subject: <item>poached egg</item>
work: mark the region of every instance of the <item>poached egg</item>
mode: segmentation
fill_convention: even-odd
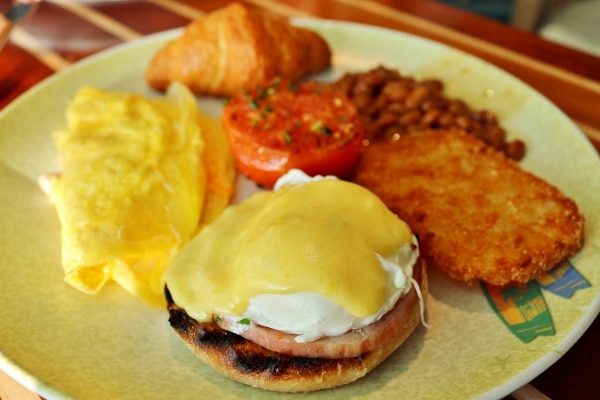
[[[391,212],[374,194],[358,185],[328,176],[311,177],[298,170],[291,170],[278,181],[273,190],[258,193],[239,204],[230,207],[216,220],[185,245],[166,271],[165,280],[175,302],[197,321],[207,322],[215,318],[226,318],[240,323],[231,324],[242,331],[252,323],[295,335],[297,342],[313,341],[325,336],[337,336],[373,323],[394,307],[397,300],[409,292],[412,286],[412,271],[419,255],[418,244],[408,225]]]

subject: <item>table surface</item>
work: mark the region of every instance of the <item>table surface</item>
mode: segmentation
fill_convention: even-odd
[[[372,24],[426,37],[458,48],[491,62],[529,84],[557,105],[580,127],[596,149],[600,151],[600,59],[544,40],[535,35],[471,13],[429,0],[382,0],[370,1],[348,0],[253,0],[247,1],[289,17],[315,17]],[[229,2],[225,0],[201,0],[93,1],[54,0],[43,2],[31,18],[13,29],[11,39],[0,53],[0,110],[28,89],[67,66],[101,50],[157,32],[182,26]],[[600,357],[600,319],[597,318],[580,340],[559,360],[534,380],[508,397],[517,399],[534,398],[571,399],[600,398],[600,369],[597,364]],[[0,398],[39,399],[37,395],[27,391],[0,370]],[[0,13],[8,9],[10,0],[0,0]],[[77,32],[77,43],[72,40],[72,32]]]

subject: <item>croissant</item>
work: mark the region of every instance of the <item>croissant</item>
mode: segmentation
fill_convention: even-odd
[[[299,27],[292,26],[287,19],[253,6],[236,3],[226,6],[188,24],[181,36],[169,42],[154,55],[146,72],[146,80],[151,87],[164,92],[172,81],[178,81],[189,87],[192,92],[198,95],[229,96],[243,89],[254,87],[277,77],[295,80],[326,68],[331,65],[331,51],[326,41],[316,32]]]

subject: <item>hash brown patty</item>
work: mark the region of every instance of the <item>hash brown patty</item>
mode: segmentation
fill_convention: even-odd
[[[567,197],[556,187],[520,168],[518,164],[477,139],[459,131],[433,130],[428,132],[403,135],[396,142],[376,143],[366,147],[350,179],[371,190],[380,197],[389,208],[409,224],[420,240],[422,254],[429,266],[439,268],[456,280],[470,282],[480,280],[499,286],[515,283],[524,283],[541,275],[577,252],[583,246],[584,232],[584,219],[574,201]]]

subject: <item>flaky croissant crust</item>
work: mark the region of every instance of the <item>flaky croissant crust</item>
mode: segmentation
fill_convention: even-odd
[[[146,72],[146,79],[151,87],[163,92],[173,80],[182,82],[198,95],[229,96],[238,91],[264,83],[277,76],[288,79],[295,80],[326,68],[331,65],[331,51],[327,43],[318,33],[291,25],[287,19],[255,7],[238,3],[232,3],[226,7],[213,12],[202,18],[194,21],[185,28],[183,35],[169,42],[155,54]]]

